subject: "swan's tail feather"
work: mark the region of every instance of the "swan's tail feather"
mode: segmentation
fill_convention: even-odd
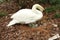
[[[11,26],[17,23],[17,21],[16,20],[12,20],[7,26]]]

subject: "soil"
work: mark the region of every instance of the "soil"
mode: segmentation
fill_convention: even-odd
[[[45,12],[42,13],[44,14],[44,17],[36,23],[39,24],[39,26],[35,28],[30,27],[29,26],[24,24],[25,25],[17,24],[9,27],[5,26],[10,22],[11,18],[10,18],[12,14],[13,14],[19,10],[23,8],[31,8],[33,4],[38,3],[40,4],[38,1],[35,0],[35,1],[34,0],[31,0],[31,1],[28,0],[28,1],[26,1],[26,2],[24,0],[22,0],[18,2],[22,2],[23,1],[22,5],[24,3],[23,7],[21,4],[20,5],[15,1],[13,0],[9,2],[4,2],[4,3],[0,4],[0,10],[2,12],[3,11],[6,12],[8,15],[2,17],[0,17],[0,40],[48,40],[48,38],[49,38],[55,35],[55,34],[57,34],[57,33],[60,34],[60,18],[55,18],[53,16],[54,15],[54,12],[47,14]],[[43,4],[41,4],[43,7],[46,7],[47,5],[43,5]],[[57,27],[51,24],[56,24],[56,25],[59,25]],[[56,39],[56,40],[60,40],[60,38]],[[28,3],[28,5],[27,4]],[[30,4],[30,3],[32,3]],[[33,1],[34,1],[34,2]],[[25,2],[25,3],[24,2]],[[26,2],[27,2],[27,3]],[[53,13],[53,14],[52,13]]]

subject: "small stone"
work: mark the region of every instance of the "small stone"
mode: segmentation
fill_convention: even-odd
[[[56,24],[55,24],[51,24],[55,27],[59,26]]]

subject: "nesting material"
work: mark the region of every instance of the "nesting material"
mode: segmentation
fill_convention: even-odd
[[[60,38],[59,34],[58,34],[54,35],[54,36],[49,38],[48,40],[54,40],[58,38]]]
[[[51,24],[55,27],[58,27],[58,25],[56,24]]]

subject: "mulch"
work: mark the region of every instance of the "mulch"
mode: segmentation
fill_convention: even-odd
[[[1,17],[0,18],[0,40],[49,40],[47,39],[53,36],[58,33],[59,35],[60,33],[60,19],[59,18],[55,19],[55,18],[52,19],[54,13],[52,14],[46,15],[43,11],[44,17],[42,18],[43,19],[37,22],[39,25],[39,26],[35,28],[29,27],[30,26],[23,24],[25,25],[18,24],[8,27],[6,26],[10,21],[11,20],[10,17],[12,14],[16,12],[20,9],[25,8],[25,7],[23,7],[17,4],[17,2],[13,1],[9,2],[11,3],[5,2],[0,5],[0,11],[2,12],[3,11],[7,13],[8,13],[8,15]],[[30,5],[29,6],[27,5],[26,7],[29,8],[33,5],[32,4],[34,4],[36,1]],[[56,27],[51,24],[57,24],[59,26]],[[55,40],[60,40],[60,38],[59,38]],[[27,2],[30,3],[30,1]],[[41,25],[40,23],[41,21]],[[24,0],[22,0],[22,1],[23,1]],[[33,0],[31,0],[31,1],[32,1]],[[44,5],[43,4],[43,6],[44,6]]]

